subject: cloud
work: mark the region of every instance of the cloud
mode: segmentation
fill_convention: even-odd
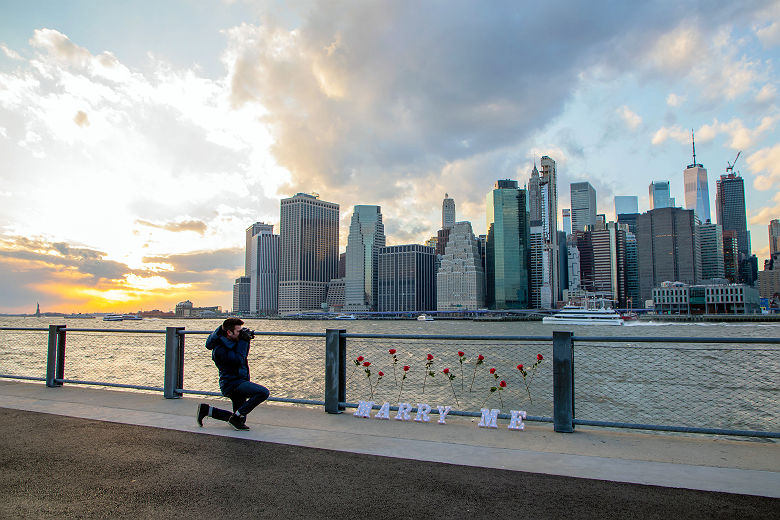
[[[771,103],[775,100],[777,96],[776,87],[772,84],[768,83],[762,86],[762,87],[756,95],[754,99],[755,102],[761,104]]]
[[[216,270],[223,270],[234,271],[244,266],[245,258],[244,248],[227,248],[213,251],[201,251],[183,254],[168,255],[144,257],[144,262],[152,264],[166,264],[170,266],[172,271],[190,273],[195,273],[210,272]]]
[[[669,106],[674,107],[679,107],[685,102],[686,98],[685,96],[680,96],[671,92],[667,97],[666,102]]]
[[[22,58],[18,53],[13,50],[9,48],[4,44],[0,44],[0,50],[10,59],[19,61],[23,59]]]
[[[198,220],[185,220],[177,222],[168,222],[164,224],[157,224],[141,219],[137,219],[135,223],[145,226],[158,229],[162,229],[173,232],[192,231],[197,233],[203,236],[207,228],[207,226],[205,222]]]
[[[748,220],[750,224],[766,226],[771,220],[780,218],[780,190],[772,197],[772,205],[761,207],[756,212],[750,211],[749,214]]]
[[[753,184],[754,188],[760,191],[764,191],[775,188],[780,194],[780,143],[771,147],[767,147],[760,150],[747,157],[746,161],[749,167],[756,175]]]
[[[742,150],[754,147],[762,135],[774,129],[778,120],[780,120],[780,113],[776,113],[762,117],[754,128],[748,128],[741,119],[735,118],[727,122],[720,122],[715,118],[712,124],[705,124],[695,131],[696,141],[700,143],[711,142],[719,135],[724,134],[728,137],[727,146],[735,150]],[[653,145],[660,145],[670,139],[686,145],[691,141],[690,131],[682,128],[678,125],[669,127],[663,127],[656,131],[651,141]]]
[[[642,118],[638,115],[632,111],[625,105],[624,105],[616,109],[616,113],[620,116],[628,128],[632,130],[636,130],[640,126],[642,122]]]

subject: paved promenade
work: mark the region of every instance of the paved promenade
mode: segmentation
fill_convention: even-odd
[[[780,518],[780,447],[776,441],[620,432],[579,428],[575,434],[554,434],[551,425],[528,424],[524,432],[509,431],[504,420],[496,431],[477,428],[476,420],[448,417],[447,425],[356,419],[349,414],[329,415],[318,409],[265,403],[249,416],[250,432],[237,432],[220,422],[207,419],[204,429],[194,424],[195,398],[168,400],[156,395],[68,386],[50,390],[42,384],[0,381],[0,471],[1,517],[183,517],[187,516],[322,517],[413,517],[444,512],[453,518],[524,512],[525,516],[617,518],[629,515],[644,518],[678,516]],[[216,400],[212,403],[228,408],[226,401]]]

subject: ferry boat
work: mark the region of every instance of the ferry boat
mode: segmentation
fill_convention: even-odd
[[[103,321],[123,321],[123,319],[124,319],[122,315],[114,315],[110,314],[108,315],[104,315],[103,317]]]
[[[339,320],[355,320],[357,319],[355,315],[349,314],[343,314],[335,317],[334,319]]]
[[[136,315],[128,314],[130,315],[122,315],[122,320],[127,321],[134,321],[143,320],[143,317]]]
[[[620,314],[612,309],[603,308],[588,308],[572,305],[566,305],[563,309],[554,315],[542,318],[542,323],[547,324],[582,325],[596,325],[619,326],[624,324],[624,321]]]
[[[434,319],[432,316],[424,314],[420,314],[417,318],[416,317],[417,321],[434,321]]]

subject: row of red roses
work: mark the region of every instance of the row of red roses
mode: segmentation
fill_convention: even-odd
[[[355,368],[352,373],[362,364],[369,386],[372,400],[375,391],[378,387],[379,383],[385,375],[383,371],[378,371],[376,384],[371,384],[371,363],[361,355],[354,360]],[[517,369],[521,372],[525,388],[530,401],[532,402],[530,391],[530,384],[536,372],[536,369],[543,360],[542,354],[537,354],[536,362],[531,366],[530,375],[523,364],[518,364]],[[491,386],[488,400],[491,394],[497,391],[502,408],[503,402],[500,392],[508,386],[505,380],[500,380],[496,368],[490,368],[489,372],[497,382],[496,386]],[[428,376],[435,377],[435,373],[432,369],[434,358],[433,354],[426,354],[425,375],[423,382],[423,394],[425,390],[425,385]],[[457,405],[459,405],[453,382],[456,376],[452,374],[450,368],[445,368],[441,371],[448,379]],[[388,350],[393,360],[393,373],[396,386],[398,386],[396,371],[396,366],[398,362],[397,350],[392,348]],[[470,392],[472,392],[478,366],[484,363],[484,355],[478,354],[470,387]],[[398,397],[399,401],[403,390],[403,385],[411,366],[403,364],[402,369],[403,373]],[[464,392],[463,377],[463,365],[466,359],[464,351],[458,351],[458,356],[461,367],[461,387]]]

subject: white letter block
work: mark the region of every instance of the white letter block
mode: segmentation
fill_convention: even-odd
[[[490,410],[482,407],[481,412],[481,419],[478,425],[480,427],[493,428],[497,428],[497,417],[500,411],[499,409],[494,409]]]
[[[390,408],[389,402],[384,402],[380,409],[374,417],[376,419],[383,419],[387,420],[390,418],[389,415],[389,406]]]
[[[510,410],[511,418],[510,423],[508,427],[511,430],[524,430],[524,424],[523,420],[527,416],[525,411]]]
[[[397,415],[395,417],[396,420],[408,421],[411,420],[410,413],[412,408],[411,404],[407,403],[399,403]]]
[[[447,415],[451,410],[451,406],[444,406],[439,405],[437,408],[439,413],[439,417],[438,422],[440,424],[447,424],[446,423],[445,419]]]
[[[429,422],[429,414],[431,410],[430,405],[426,404],[422,404],[418,403],[417,408],[417,412],[414,420],[417,422]]]
[[[370,412],[374,404],[374,401],[359,401],[357,411],[352,415],[355,417],[370,418]]]

